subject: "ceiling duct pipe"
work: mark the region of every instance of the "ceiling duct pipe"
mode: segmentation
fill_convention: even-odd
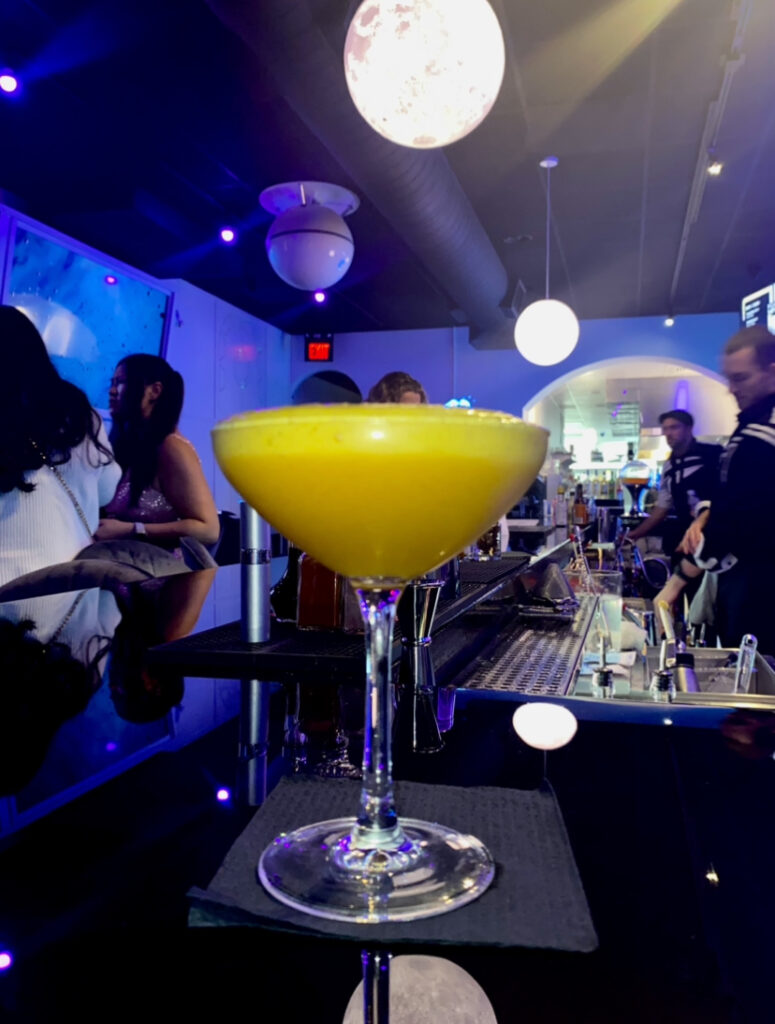
[[[500,336],[510,324],[499,305],[508,287],[507,272],[442,151],[415,150],[396,145],[375,132],[357,112],[346,86],[342,54],[334,51],[304,0],[207,0],[215,15],[242,39],[270,71],[282,95],[307,127],[316,135],[368,199],[388,221],[448,295],[452,303],[464,312],[470,326],[488,337]]]

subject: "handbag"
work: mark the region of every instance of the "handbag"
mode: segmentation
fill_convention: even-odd
[[[93,540],[93,535],[85,514],[78,500],[66,481],[58,467],[48,462],[46,457],[40,449],[34,439],[30,438],[30,444],[42,460],[44,466],[50,469],[70,499],[76,511],[90,541]]]
[[[156,545],[132,538],[123,538],[105,541],[95,541],[86,516],[77,498],[56,466],[49,463],[34,440],[30,439],[31,444],[43,462],[52,472],[70,499],[87,533],[89,544],[75,556],[74,560],[94,560],[111,561],[140,571],[148,578],[156,578],[190,571],[191,567],[182,560]],[[202,547],[206,561],[202,564],[195,564],[196,568],[211,567],[217,564]],[[197,553],[196,548],[193,553],[195,558]]]

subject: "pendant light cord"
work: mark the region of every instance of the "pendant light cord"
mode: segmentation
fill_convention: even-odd
[[[551,225],[551,196],[550,187],[551,166],[546,166],[546,202],[547,206],[546,227],[546,258],[545,281],[545,298],[549,300],[550,280],[550,247]]]

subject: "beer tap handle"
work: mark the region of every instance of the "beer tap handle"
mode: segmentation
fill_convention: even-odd
[[[671,669],[676,665],[676,638],[674,622],[668,603],[663,600],[657,601],[657,610],[665,636],[665,663],[664,667]]]

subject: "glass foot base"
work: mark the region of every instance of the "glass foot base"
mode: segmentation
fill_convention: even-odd
[[[472,901],[486,890],[494,876],[494,861],[480,840],[442,825],[411,819],[400,819],[405,842],[396,850],[353,850],[349,836],[356,823],[354,819],[342,818],[309,825],[279,837],[263,852],[258,865],[258,877],[267,891],[281,902],[304,913],[328,919],[366,923],[413,920],[442,914]]]

